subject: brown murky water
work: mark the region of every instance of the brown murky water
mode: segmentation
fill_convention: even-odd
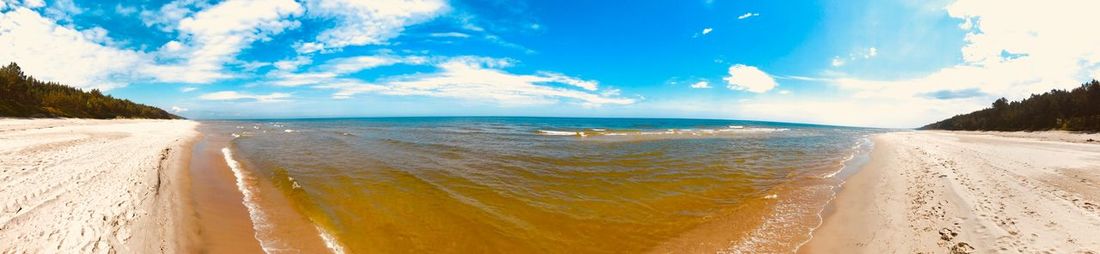
[[[205,244],[211,252],[256,251],[258,247],[271,251],[375,253],[588,253],[790,251],[809,238],[808,234],[819,222],[818,214],[840,181],[833,176],[856,151],[868,130],[818,126],[709,120],[639,119],[483,118],[379,118],[314,120],[204,122],[206,138],[195,151],[210,161],[193,162],[192,168],[206,164],[211,171],[193,170],[196,186],[213,183],[217,186],[195,192]]]
[[[247,200],[238,184],[245,184],[255,192],[260,193],[265,192],[274,194],[278,191],[269,183],[255,179],[246,171],[244,177],[237,177],[225,158],[224,149],[228,148],[233,136],[215,131],[217,126],[203,125],[199,130],[205,134],[193,147],[190,176],[191,184],[190,192],[196,217],[197,239],[197,251],[205,253],[281,253],[285,252],[302,253],[324,253],[330,251],[316,233],[316,227],[303,216],[295,211],[288,199],[280,195],[254,196]],[[262,221],[257,221],[256,213],[260,208],[265,214]],[[263,239],[277,237],[286,241],[259,241]],[[244,182],[238,183],[238,178]]]

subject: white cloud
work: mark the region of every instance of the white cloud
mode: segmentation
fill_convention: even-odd
[[[1053,89],[1073,88],[1090,79],[1100,79],[1100,38],[1100,34],[1084,32],[1082,25],[1089,24],[1088,18],[1093,10],[1100,9],[1100,2],[1084,0],[1050,2],[959,0],[947,6],[946,10],[950,16],[961,20],[960,28],[968,30],[962,50],[963,63],[943,68],[921,77],[897,80],[871,80],[855,78],[845,78],[833,80],[831,84],[849,94],[851,98],[837,98],[852,103],[863,103],[862,111],[902,110],[893,105],[917,105],[897,113],[910,116],[903,119],[886,118],[879,124],[900,127],[914,127],[955,115],[987,107],[992,98],[1005,97],[1014,100]],[[950,103],[926,96],[929,92],[971,90],[986,96],[951,99]],[[877,49],[870,48],[864,56],[871,57],[877,54]],[[832,122],[856,121],[842,117]]]
[[[316,85],[318,84],[334,82],[338,75],[334,73],[328,72],[306,73],[273,72],[268,75],[276,79],[270,83],[273,85],[288,87],[294,87],[308,85]]]
[[[106,32],[95,29],[80,31],[62,26],[32,10],[20,6],[0,14],[0,60],[17,62],[25,72],[43,80],[48,80],[83,88],[97,88],[103,90],[125,86],[123,81],[132,79],[135,75],[134,70],[146,64],[149,57],[143,53],[106,46],[98,42],[104,40]]]
[[[874,47],[869,47],[869,48],[852,51],[847,57],[843,58],[839,56],[835,56],[830,60],[830,65],[834,67],[838,67],[843,66],[851,62],[856,62],[860,60],[873,58],[878,55],[878,49]]]
[[[42,12],[47,16],[53,18],[57,20],[61,20],[72,21],[72,17],[79,14],[84,11],[76,5],[72,0],[55,0],[50,2],[47,8]]]
[[[346,83],[347,81],[339,79],[340,76],[353,73],[372,68],[397,64],[411,64],[418,65],[427,63],[428,59],[423,57],[397,57],[385,55],[379,56],[364,56],[340,58],[332,59],[316,68],[320,71],[308,72],[295,72],[299,66],[310,62],[308,58],[300,57],[294,60],[280,61],[274,64],[279,71],[268,73],[269,78],[275,79],[269,83],[278,86],[293,87],[297,86],[326,84],[337,83]]]
[[[188,111],[189,109],[177,106],[172,106],[171,109],[172,112],[175,113],[180,113]]]
[[[115,7],[115,13],[116,13],[123,16],[129,16],[137,13],[138,11],[139,10],[135,7],[129,6],[124,6],[121,4],[117,4]]]
[[[469,38],[470,36],[469,34],[457,32],[448,32],[444,33],[432,33],[428,35],[432,37],[451,38]]]
[[[287,19],[300,14],[304,11],[299,4],[292,0],[231,0],[212,6],[179,21],[177,28],[181,35],[181,42],[173,41],[162,46],[170,56],[181,56],[182,64],[150,66],[147,73],[161,81],[195,83],[204,83],[234,77],[223,70],[226,63],[234,62],[238,53],[256,41],[266,39],[270,36],[298,26],[299,22]]]
[[[838,67],[842,66],[846,63],[844,60],[837,56],[836,56],[830,61],[831,66],[836,67]]]
[[[709,82],[705,81],[698,81],[698,82],[691,84],[690,87],[693,88],[700,89],[711,88]]]
[[[730,75],[724,78],[729,89],[747,91],[755,93],[764,93],[774,88],[778,85],[771,76],[755,67],[737,64],[730,67],[728,71]]]
[[[348,74],[382,66],[394,65],[399,63],[412,64],[422,64],[427,62],[427,59],[423,57],[404,57],[382,56],[360,56],[356,57],[351,57],[335,59],[327,62],[322,66],[320,68],[328,72],[332,72],[338,74]]]
[[[778,93],[782,95],[790,95],[792,92],[789,90],[780,90]]]
[[[219,91],[221,92],[208,93],[202,95],[198,98],[202,100],[223,101],[250,100],[254,100],[260,102],[281,102],[291,97],[291,95],[287,93],[273,93],[265,95],[257,95],[232,91]]]
[[[193,87],[184,87],[179,90],[182,92],[191,92],[196,90],[199,88]]]
[[[563,74],[550,72],[539,72],[538,74],[547,78],[548,78],[548,82],[556,82],[573,86],[581,88],[585,90],[594,91],[598,89],[598,82],[590,80],[585,80],[577,78],[567,76]]]
[[[702,34],[705,35],[706,35],[713,31],[713,29],[709,27],[702,29]]]
[[[312,63],[312,59],[302,56],[300,56],[293,59],[284,60],[278,61],[273,64],[278,70],[283,71],[295,71],[301,66],[306,65]]]
[[[339,78],[316,88],[337,90],[332,97],[339,99],[346,99],[357,94],[370,93],[399,96],[425,96],[451,98],[498,103],[504,105],[527,105],[552,104],[564,101],[577,103],[586,106],[617,105],[633,104],[636,100],[618,97],[618,91],[611,88],[598,93],[598,84],[594,81],[589,81],[552,72],[540,72],[534,75],[513,74],[500,69],[510,64],[509,60],[475,57],[459,57],[432,61],[439,71],[435,73],[404,75],[382,78],[378,83],[369,83],[353,79]],[[552,86],[554,83],[578,88],[581,90]]]
[[[254,61],[241,61],[237,60],[235,64],[239,66],[240,66],[240,68],[247,72],[254,72],[259,69],[268,66],[272,65],[273,64],[268,62]]]
[[[369,1],[347,0],[305,0],[309,15],[313,17],[333,19],[337,23],[335,27],[321,32],[314,42],[303,43],[297,47],[298,52],[307,53],[329,49],[336,49],[348,46],[372,45],[383,44],[388,40],[397,36],[408,26],[429,20],[439,15],[450,8],[444,0],[375,0]]]
[[[761,15],[758,13],[746,12],[748,13],[738,16],[738,19],[742,19],[741,20],[757,16]]]
[[[46,4],[44,0],[23,0],[23,6],[24,6],[28,8],[37,8],[44,7]]]
[[[740,117],[751,119],[761,119],[775,121],[820,123],[854,126],[877,127],[896,127],[907,128],[918,127],[928,123],[929,119],[921,116],[941,114],[940,108],[978,106],[974,104],[942,101],[884,100],[868,100],[808,98],[796,96],[786,96],[763,99],[754,99],[740,102],[729,110]]]
[[[162,6],[157,10],[142,10],[139,15],[143,23],[149,27],[156,27],[169,32],[174,30],[179,21],[191,15],[198,10],[211,6],[210,0],[175,0]]]

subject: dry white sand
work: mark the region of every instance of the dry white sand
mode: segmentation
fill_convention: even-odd
[[[183,203],[179,197],[183,184],[179,177],[185,170],[190,141],[196,134],[197,122],[180,120],[152,120],[0,119],[0,253],[167,253],[180,252],[183,244],[180,234]]]
[[[823,225],[815,231],[813,240],[801,248],[800,252],[829,253],[994,253],[1000,252],[1045,253],[1095,253],[1100,250],[1100,144],[1085,141],[1096,136],[1061,132],[1015,133],[971,132],[922,132],[885,133],[874,137],[875,148],[867,165],[845,183]]]

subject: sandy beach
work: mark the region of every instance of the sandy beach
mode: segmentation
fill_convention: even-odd
[[[1096,134],[1076,134],[1061,132],[1017,133],[971,132],[932,132],[920,131],[882,134],[874,137],[875,148],[867,165],[859,172],[848,179],[826,215],[823,225],[814,232],[814,238],[799,250],[804,253],[981,253],[1007,252],[1042,253],[1094,253],[1100,250],[1100,186],[1100,145],[1088,139],[1100,140]]]
[[[0,253],[164,253],[187,252],[188,233],[185,210],[188,204],[180,196],[186,184],[181,176],[186,173],[190,145],[196,133],[197,122],[182,120],[150,120],[0,119],[0,212]]]

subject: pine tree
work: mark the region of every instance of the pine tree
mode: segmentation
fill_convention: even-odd
[[[1001,98],[993,102],[990,108],[985,109],[962,115],[958,115],[945,120],[924,126],[922,129],[1008,131],[1025,131],[1058,130],[1100,132],[1100,81],[1094,80],[1070,91],[1060,90],[1054,90],[1041,94],[1034,94],[1030,97],[1021,101],[1009,102],[1006,98]]]
[[[79,89],[52,82],[44,82],[26,75],[16,63],[12,63],[0,68],[0,117],[62,117],[107,119],[114,118],[142,118],[171,119],[180,118],[161,109],[107,96],[97,89],[86,92]]]

